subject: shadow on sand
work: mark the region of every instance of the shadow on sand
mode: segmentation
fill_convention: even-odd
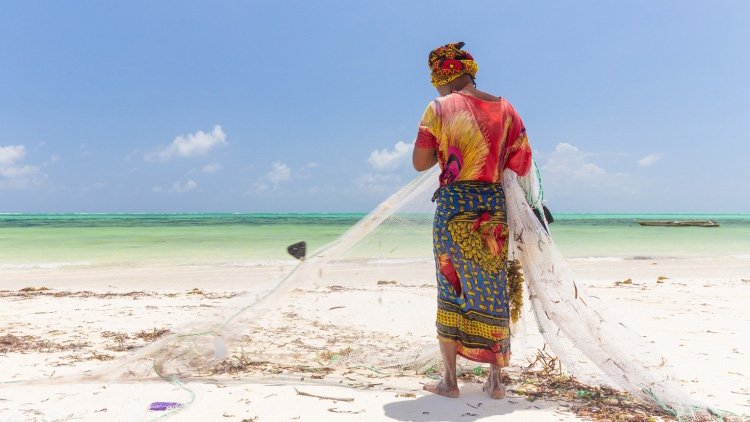
[[[384,406],[385,415],[391,419],[401,421],[430,422],[445,421],[476,421],[487,417],[509,415],[515,411],[528,409],[536,404],[536,408],[547,408],[549,404],[542,404],[530,403],[523,398],[509,397],[502,399],[491,399],[482,389],[482,384],[460,384],[461,394],[458,398],[448,398],[432,394],[420,395],[415,399],[403,399],[389,403]]]

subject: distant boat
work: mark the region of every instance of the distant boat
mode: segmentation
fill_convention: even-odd
[[[645,221],[633,220],[640,225],[645,226],[657,226],[680,227],[686,227],[690,226],[701,227],[719,227],[719,225],[716,221],[706,220],[653,220]]]

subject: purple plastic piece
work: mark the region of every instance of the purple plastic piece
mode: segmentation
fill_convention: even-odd
[[[180,407],[183,405],[177,402],[154,402],[150,404],[149,410],[152,411],[162,411],[169,410]]]

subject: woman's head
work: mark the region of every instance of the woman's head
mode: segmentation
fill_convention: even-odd
[[[435,49],[430,52],[428,59],[428,64],[431,71],[432,84],[437,88],[451,83],[464,75],[470,76],[473,81],[478,69],[478,67],[473,58],[468,52],[461,50],[464,45],[463,41],[446,45]]]

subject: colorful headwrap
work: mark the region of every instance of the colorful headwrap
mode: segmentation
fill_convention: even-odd
[[[432,84],[436,87],[449,83],[465,73],[469,73],[473,78],[477,73],[478,67],[470,53],[461,50],[465,43],[462,42],[445,45],[434,50],[429,54],[428,63],[432,72],[431,74]]]

